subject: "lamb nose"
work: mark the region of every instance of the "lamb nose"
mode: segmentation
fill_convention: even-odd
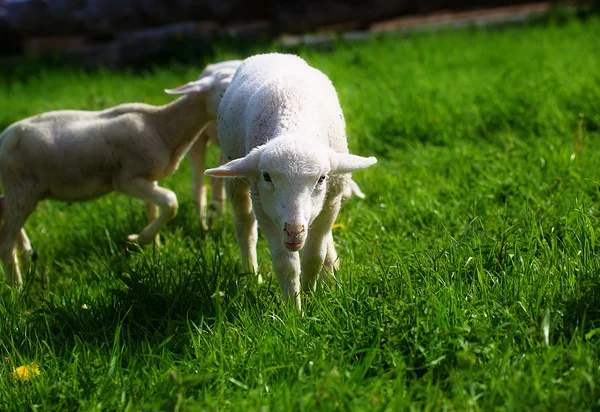
[[[285,223],[284,228],[284,229],[289,235],[293,236],[297,236],[304,232],[305,230],[305,226],[300,224],[291,224]]]

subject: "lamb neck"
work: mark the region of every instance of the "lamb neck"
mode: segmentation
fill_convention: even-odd
[[[198,136],[203,129],[212,118],[206,115],[206,97],[205,93],[196,93],[182,96],[178,99],[166,105],[160,107],[156,114],[159,118],[158,126],[157,128],[164,145],[169,148],[174,155],[183,155]]]

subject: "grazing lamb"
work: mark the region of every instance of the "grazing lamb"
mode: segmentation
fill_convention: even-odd
[[[156,181],[173,173],[192,143],[209,121],[216,117],[216,106],[234,74],[230,72],[204,78],[165,92],[187,94],[168,105],[160,106],[134,103],[121,105],[103,111],[80,111],[70,110],[49,112],[28,118],[12,124],[0,136],[0,179],[5,193],[1,203],[4,221],[0,233],[0,259],[4,262],[9,284],[22,284],[22,278],[15,246],[27,256],[32,249],[22,227],[38,202],[44,199],[52,199],[70,202],[93,200],[114,190],[143,200],[147,203],[148,224],[141,233],[128,236],[128,241],[146,244],[157,238],[158,231],[177,214],[178,206],[177,197],[173,192],[157,185]]]
[[[219,108],[218,125],[223,159],[230,160],[225,165],[205,171],[208,175],[225,178],[242,177],[246,179],[226,179],[226,187],[234,212],[236,238],[241,249],[243,267],[256,271],[256,219],[269,244],[275,272],[278,277],[283,296],[287,299],[293,299],[297,307],[301,308],[300,283],[305,291],[315,290],[318,273],[324,268],[332,274],[337,259],[332,233],[332,226],[339,212],[342,194],[350,173],[374,164],[378,160],[348,154],[344,117],[334,87],[326,76],[297,56],[276,53],[254,56],[246,59],[235,74]],[[304,247],[301,264],[298,251]]]

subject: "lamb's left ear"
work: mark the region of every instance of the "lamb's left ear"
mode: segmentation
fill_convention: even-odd
[[[204,174],[220,178],[237,177],[248,177],[258,173],[258,167],[262,151],[264,146],[259,147],[254,149],[248,154],[245,157],[233,160],[219,167],[205,170]]]
[[[174,89],[165,89],[164,91],[168,94],[185,94],[205,91],[210,89],[213,83],[214,79],[212,76],[207,76],[195,81],[189,82],[178,87]]]
[[[351,173],[357,170],[365,168],[377,163],[377,159],[374,157],[365,157],[344,153],[338,153],[332,150],[331,150],[329,155],[331,170],[331,174],[338,174]]]
[[[236,70],[232,68],[222,68],[209,75],[207,75],[195,81],[189,82],[174,89],[165,89],[165,92],[169,94],[185,94],[210,90],[211,87],[216,86],[227,88],[231,81]]]

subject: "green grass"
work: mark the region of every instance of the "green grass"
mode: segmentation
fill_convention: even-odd
[[[342,263],[334,291],[322,285],[314,295],[303,297],[305,316],[282,303],[264,239],[259,241],[259,261],[267,281],[258,287],[255,278],[242,272],[230,214],[207,234],[199,228],[191,199],[189,166],[185,160],[178,172],[162,183],[179,194],[180,214],[162,232],[164,247],[125,252],[122,239],[144,226],[144,208],[141,202],[114,195],[86,204],[41,203],[26,227],[39,257],[29,274],[22,294],[4,287],[0,300],[0,356],[0,389],[0,410],[330,410],[600,410],[600,246],[595,238],[600,222],[600,19],[583,21],[489,30],[470,30],[371,39],[365,43],[338,44],[332,53],[304,49],[300,54],[331,77],[338,90],[347,121],[350,146],[355,153],[378,156],[379,164],[354,175],[368,198],[349,200],[344,206],[334,233]],[[140,73],[26,68],[27,75],[0,80],[0,126],[42,111],[70,108],[97,109],[137,99],[159,105],[172,99],[161,91],[196,77],[204,62],[189,66],[175,65]],[[42,373],[27,383],[10,379],[14,366],[37,362]],[[216,58],[240,56],[230,51]],[[209,157],[213,165],[218,152],[212,150]]]

